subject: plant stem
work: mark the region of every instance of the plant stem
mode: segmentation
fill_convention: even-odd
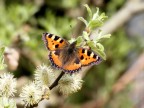
[[[65,73],[65,72],[62,71],[58,77],[57,78],[52,84],[49,88],[50,90],[54,88],[54,87],[58,85],[58,82]]]

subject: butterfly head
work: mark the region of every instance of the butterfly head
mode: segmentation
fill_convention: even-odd
[[[75,42],[71,43],[71,46],[74,47],[76,46],[77,42],[78,41],[73,41]]]
[[[68,51],[70,54],[74,52],[76,48],[76,41],[72,43],[71,43],[68,48]]]

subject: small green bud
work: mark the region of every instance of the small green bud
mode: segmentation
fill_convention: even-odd
[[[85,6],[89,15],[90,19],[92,18],[92,12],[88,5],[87,4],[83,5]]]
[[[88,41],[89,39],[90,41],[89,35],[86,31],[83,31],[83,38]]]
[[[88,22],[82,17],[78,17],[78,19],[82,21],[82,23],[83,21],[86,26],[87,28]]]

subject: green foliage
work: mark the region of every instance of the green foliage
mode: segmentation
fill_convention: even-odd
[[[86,27],[86,29],[89,29],[90,31],[94,29],[103,25],[104,21],[104,20],[108,18],[105,14],[106,13],[101,13],[99,16],[99,8],[96,9],[98,10],[94,13],[92,13],[92,12],[88,5],[87,4],[83,6],[87,7],[86,8],[89,16],[89,20],[88,21],[82,17],[78,17],[78,19],[82,21],[82,23],[83,21]]]
[[[23,24],[30,19],[30,18],[37,10],[38,9],[34,6],[29,4],[23,6],[23,5],[14,4],[14,5],[9,6],[7,10],[7,17],[11,23],[12,24],[16,26],[17,27],[19,27]],[[16,19],[18,20],[15,20]]]
[[[67,37],[65,36],[70,35],[71,32],[70,31],[71,27],[70,29],[70,25],[74,26],[76,24],[75,20],[71,20],[70,18],[66,17],[56,17],[52,12],[48,11],[45,18],[39,18],[39,20],[38,20],[40,25],[47,31],[57,35]]]
[[[50,1],[48,0],[46,1],[48,5],[50,5],[54,7],[61,8],[73,8],[77,6],[80,1],[81,0],[52,0]]]
[[[38,8],[35,6],[31,4],[19,5],[21,4],[15,4],[9,5],[7,8],[4,4],[5,3],[2,3],[3,5],[0,6],[0,16],[2,16],[1,20],[0,21],[0,33],[1,39],[5,40],[4,43],[5,44],[10,44],[10,40],[11,42],[13,35],[14,37],[16,33],[17,34],[22,31],[22,28],[24,24],[28,21],[37,10]],[[10,39],[7,39],[8,38]]]
[[[6,66],[6,64],[4,64],[4,54],[5,48],[6,47],[2,46],[0,48],[0,70],[4,69]]]
[[[83,6],[87,7],[86,8],[89,16],[89,20],[84,19],[83,17],[79,17],[78,19],[82,21],[85,24],[86,28],[85,26],[85,31],[83,31],[82,36],[80,36],[76,39],[77,43],[77,45],[87,45],[93,50],[101,57],[105,60],[106,60],[106,55],[104,51],[104,47],[99,41],[104,38],[110,38],[111,35],[110,34],[102,35],[102,31],[100,30],[99,29],[98,36],[95,37],[95,39],[91,40],[90,37],[89,38],[91,32],[98,27],[102,26],[104,22],[103,21],[108,17],[104,14],[106,13],[103,13],[99,15],[99,8],[96,9],[98,10],[94,13],[92,13],[92,12],[88,5],[87,4]],[[75,40],[73,39],[71,40],[69,41],[71,42]]]

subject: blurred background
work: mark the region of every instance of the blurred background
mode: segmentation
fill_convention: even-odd
[[[95,7],[99,7],[101,12],[105,12],[108,17],[109,17],[106,22],[101,29],[102,29],[104,33],[111,33],[112,35],[110,39],[106,39],[101,42],[105,47],[105,52],[107,56],[107,60],[102,62],[99,66],[93,66],[85,70],[83,77],[84,82],[81,90],[67,97],[62,95],[54,88],[52,95],[48,101],[40,103],[41,105],[45,105],[49,108],[144,108],[144,52],[143,54],[144,48],[144,1],[142,0],[74,0],[6,0],[0,0],[0,44],[3,44],[7,47],[5,53],[5,61],[7,65],[6,69],[0,72],[1,73],[5,72],[9,72],[13,73],[18,80],[18,87],[17,85],[18,92],[15,98],[18,108],[23,108],[20,103],[18,96],[22,86],[31,80],[33,80],[33,75],[34,71],[38,65],[44,63],[48,65],[50,64],[47,55],[48,53],[41,38],[43,32],[47,32],[55,34],[67,39],[81,35],[82,31],[84,28],[84,24],[80,22],[77,18],[78,16],[87,17],[86,9],[84,8],[83,4],[88,4],[93,11],[97,11]],[[93,33],[93,37],[95,36]]]

